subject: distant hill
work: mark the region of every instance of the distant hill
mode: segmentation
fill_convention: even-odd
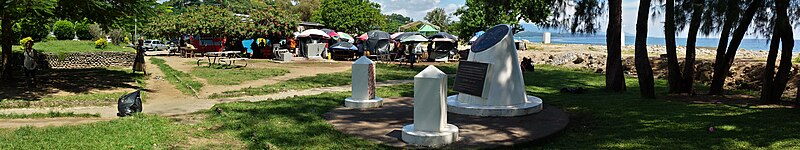
[[[605,30],[603,30],[594,34],[572,34],[568,31],[564,29],[548,29],[537,27],[536,25],[532,24],[520,24],[524,29],[525,27],[525,31],[518,33],[517,36],[523,36],[527,37],[532,36],[540,36],[545,32],[551,32],[551,36],[605,36],[606,34]],[[627,36],[635,36],[635,34],[627,33],[624,34]]]

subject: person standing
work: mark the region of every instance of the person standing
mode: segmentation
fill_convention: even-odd
[[[133,67],[133,72],[140,71],[144,73],[146,75],[145,61],[144,54],[145,52],[143,46],[143,41],[144,41],[141,37],[138,41],[136,48],[136,54]]]
[[[31,41],[26,42],[25,46],[23,67],[25,78],[28,84],[28,86],[30,86],[34,85],[36,81],[35,72],[37,68],[37,65],[36,60],[37,56],[36,52],[33,48],[33,40],[29,40]]]

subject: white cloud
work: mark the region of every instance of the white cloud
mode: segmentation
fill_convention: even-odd
[[[370,0],[377,3],[381,5],[381,9],[383,14],[390,14],[394,13],[401,14],[405,16],[413,18],[415,20],[423,20],[427,12],[435,8],[440,4],[440,0]]]

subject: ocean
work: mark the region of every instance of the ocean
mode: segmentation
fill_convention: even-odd
[[[583,44],[604,45],[606,44],[606,40],[604,35],[600,36],[573,36],[555,35],[555,34],[551,36],[551,43],[562,44]],[[751,50],[756,50],[754,51],[762,50],[767,51],[769,48],[769,44],[768,39],[743,39],[739,47],[740,49]],[[697,38],[697,47],[718,47],[719,38]],[[648,37],[647,41],[647,45],[665,45],[665,39],[658,37]],[[542,36],[515,36],[515,39],[523,39],[527,40],[531,42],[542,42]],[[625,45],[633,45],[635,40],[635,36],[625,36]],[[676,38],[677,46],[686,46],[686,38]],[[793,52],[800,52],[800,40],[795,40],[793,50]]]

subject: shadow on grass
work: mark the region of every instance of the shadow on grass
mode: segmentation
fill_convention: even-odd
[[[507,148],[524,149],[532,147],[570,149],[727,149],[756,148],[758,147],[783,149],[800,146],[800,135],[790,133],[800,132],[800,122],[788,120],[798,120],[800,111],[793,109],[756,109],[717,104],[694,104],[679,102],[666,101],[666,80],[656,80],[656,88],[658,99],[640,99],[638,85],[636,78],[626,78],[627,91],[619,93],[605,92],[604,87],[604,75],[545,66],[533,74],[526,74],[525,79],[528,86],[528,94],[539,96],[547,103],[564,109],[571,114],[571,122],[565,131],[549,138]],[[584,94],[571,94],[558,92],[561,87],[573,87],[581,86],[590,90]],[[714,127],[717,131],[709,132],[708,127]]]
[[[143,78],[144,75],[139,73],[133,74],[126,70],[116,70],[101,68],[95,68],[93,69],[58,69],[38,70],[37,73],[35,86],[29,87],[26,82],[22,77],[23,72],[15,72],[14,75],[21,75],[10,81],[1,81],[0,92],[0,100],[5,99],[18,99],[31,101],[35,101],[61,91],[73,93],[86,93],[95,90],[106,90],[120,88],[136,89],[141,87],[137,86],[137,78]]]
[[[541,97],[545,103],[566,110],[570,115],[570,123],[566,130],[547,138],[499,149],[528,149],[533,148],[556,149],[725,149],[760,148],[791,149],[800,146],[800,126],[800,111],[795,109],[754,109],[715,104],[692,104],[681,102],[665,101],[666,81],[656,79],[656,89],[659,99],[640,99],[636,78],[626,78],[627,91],[618,93],[606,92],[604,88],[604,75],[549,66],[537,66],[537,73],[525,73],[525,80],[528,94]],[[281,100],[257,102],[243,102],[219,104],[215,106],[225,110],[222,115],[210,115],[209,121],[222,125],[220,129],[212,132],[235,132],[240,140],[247,142],[251,148],[274,146],[289,149],[389,149],[389,147],[338,132],[322,118],[322,114],[342,105],[342,100],[350,95],[346,92],[296,97]],[[405,84],[378,89],[378,95],[385,98],[413,96],[413,84]],[[585,94],[560,93],[559,89],[564,87],[583,87],[589,89]],[[709,127],[717,128],[715,132],[708,132]]]

